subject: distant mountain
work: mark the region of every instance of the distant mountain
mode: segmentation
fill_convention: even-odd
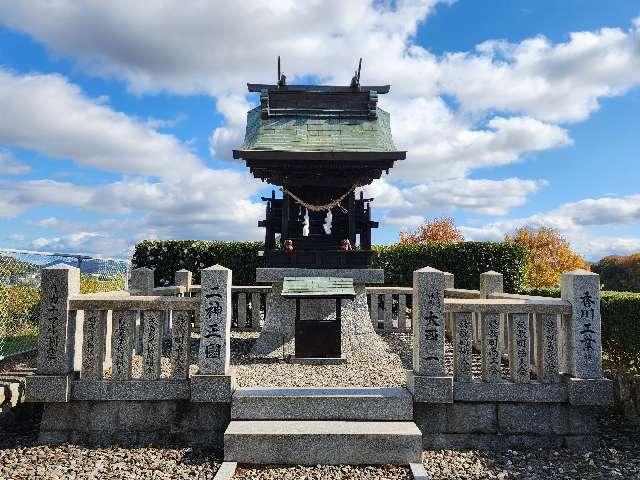
[[[126,265],[124,261],[93,259],[83,259],[81,263],[81,273],[86,274],[103,273],[108,272],[113,274],[126,272]],[[76,267],[78,266],[78,261],[73,258],[61,258],[42,266],[46,267],[61,263]]]

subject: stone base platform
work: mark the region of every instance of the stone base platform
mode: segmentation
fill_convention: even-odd
[[[384,271],[376,269],[338,269],[332,270],[285,268],[258,268],[256,275],[257,282],[272,282],[272,290],[268,298],[267,312],[263,328],[251,353],[252,356],[265,358],[281,358],[294,355],[295,349],[295,300],[282,298],[282,282],[285,277],[330,277],[353,278],[356,295],[355,300],[342,300],[341,315],[341,327],[342,353],[347,357],[353,354],[360,355],[378,356],[387,350],[386,346],[374,329],[370,317],[365,286],[369,284],[384,283]],[[335,319],[335,300],[301,300],[301,319]]]

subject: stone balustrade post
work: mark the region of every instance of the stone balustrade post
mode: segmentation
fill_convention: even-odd
[[[491,293],[504,293],[504,278],[502,274],[494,271],[488,271],[480,274],[480,298],[487,299]],[[501,353],[507,353],[509,342],[508,338],[509,332],[506,318],[500,318],[501,322],[500,329],[500,337]],[[476,319],[476,323],[474,331],[480,333],[481,327],[479,315]],[[482,340],[479,337],[475,340],[474,347],[479,348]]]
[[[451,403],[453,399],[453,377],[446,376],[444,360],[444,300],[445,276],[443,272],[429,266],[413,272],[413,370],[407,374],[407,385],[417,401],[424,401],[434,403]]]
[[[154,271],[145,267],[135,269],[131,270],[131,275],[129,281],[129,290],[136,295],[150,295],[153,293],[154,285]],[[137,312],[136,314],[134,332],[134,345],[135,353],[139,355],[143,355],[143,348],[144,314]]]
[[[200,315],[201,319],[200,342],[198,361],[198,374],[191,376],[192,400],[198,402],[225,401],[230,400],[234,382],[229,374],[230,362],[230,333],[232,317],[232,302],[231,298],[232,276],[232,271],[218,264],[201,270],[201,302]]]
[[[561,378],[566,383],[569,403],[573,405],[594,405],[607,406],[613,399],[613,382],[603,377],[602,361],[600,298],[600,275],[579,269],[571,272],[563,273],[561,279],[561,298],[571,304],[572,314],[563,316],[560,331],[560,354],[561,370],[564,374]]]
[[[186,290],[188,292],[192,284],[192,272],[185,269],[177,270],[174,277],[174,282],[176,286],[184,287]]]
[[[600,304],[600,282],[597,274],[578,269],[574,271],[562,274],[561,285],[561,297],[572,305],[573,312],[570,317],[565,319],[563,333],[563,370],[573,378],[590,379],[597,379],[602,378],[602,354]]]
[[[131,276],[129,280],[129,289],[141,295],[149,295],[153,293],[154,285],[154,270],[144,267],[131,270]]]
[[[63,264],[58,264],[50,267],[43,268],[41,272],[41,288],[42,294],[38,342],[37,373],[44,375],[65,375],[73,369],[75,330],[75,318],[70,314],[68,306],[68,297],[80,293],[80,272],[78,268]]]
[[[39,323],[37,367],[37,374],[27,378],[25,400],[32,402],[64,402],[69,401],[70,389],[70,379],[74,364],[76,338],[76,314],[69,310],[69,297],[80,293],[80,272],[78,268],[63,264],[58,264],[41,269],[41,309]]]

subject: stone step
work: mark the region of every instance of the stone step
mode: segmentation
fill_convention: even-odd
[[[10,407],[15,407],[19,403],[25,400],[23,395],[24,387],[19,381],[11,380],[6,380],[0,379],[0,387],[4,392],[4,396],[3,403],[7,402]]]
[[[257,387],[255,388],[240,388],[235,390],[232,401],[231,416],[233,420],[353,420],[376,421],[413,421],[413,397],[405,388],[376,388],[372,387],[350,388],[326,388],[322,387],[298,388],[277,388]]]
[[[420,431],[414,422],[315,421],[270,421],[256,420],[244,421],[232,420],[224,435],[224,460],[250,464],[286,464],[290,465],[345,464],[405,464],[420,462],[422,450],[422,437]]]

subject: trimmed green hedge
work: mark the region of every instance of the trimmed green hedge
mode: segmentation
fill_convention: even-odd
[[[602,343],[608,367],[614,370],[628,371],[632,373],[640,373],[640,293],[608,291],[601,291]],[[560,298],[560,289],[526,289],[523,293],[530,295],[535,295]]]
[[[429,266],[454,274],[456,288],[471,289],[479,289],[479,277],[481,273],[491,270],[502,273],[504,277],[504,292],[515,293],[524,288],[527,259],[527,252],[526,248],[514,243],[478,242],[464,242],[456,244],[427,244],[411,245],[397,244],[373,247],[377,253],[373,261],[373,267],[385,269],[385,284],[393,286],[411,286],[413,271],[422,267]]]
[[[385,284],[393,286],[412,286],[412,271],[428,265],[454,274],[457,288],[477,289],[479,285],[479,274],[491,270],[503,273],[505,292],[518,292],[524,285],[526,262],[526,249],[516,244],[485,242],[465,242],[456,244],[402,245],[374,246],[375,254],[372,267],[385,270]],[[258,251],[265,249],[263,242],[180,241],[147,241],[137,244],[133,260],[133,268],[146,267],[155,269],[155,284],[161,286],[173,284],[175,271],[185,268],[193,272],[194,282],[199,283],[200,269],[219,263],[233,270],[233,283],[237,285],[253,285],[255,281],[255,269],[264,265],[263,257],[258,257]]]
[[[233,273],[232,282],[236,285],[254,285],[256,268],[264,266],[264,258],[258,256],[258,252],[264,249],[264,242],[244,242],[200,241],[184,240],[152,241],[146,240],[137,244],[132,262],[132,268],[145,267],[155,269],[155,286],[173,285],[175,272],[181,269],[190,270],[194,276],[193,280],[197,285],[200,281],[200,269],[219,264],[231,269]]]

